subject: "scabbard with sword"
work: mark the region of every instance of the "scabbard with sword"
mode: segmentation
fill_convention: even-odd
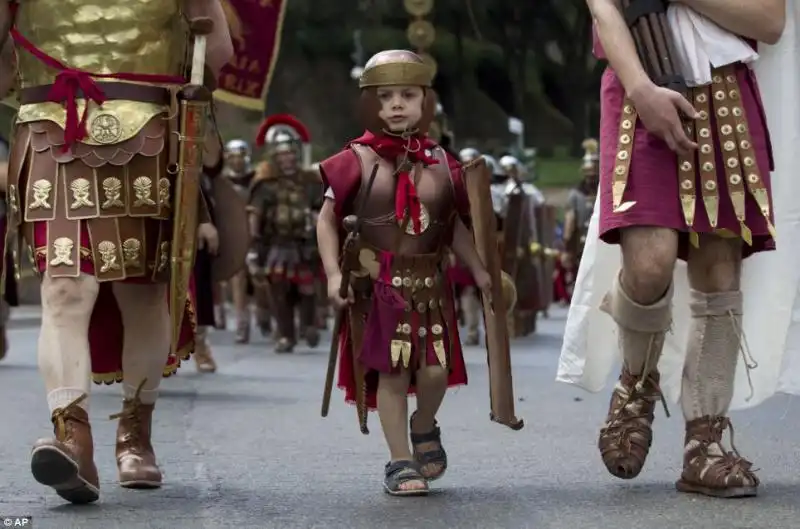
[[[363,193],[361,195],[355,215],[349,215],[343,219],[343,226],[347,234],[341,253],[341,281],[339,289],[339,296],[343,299],[347,299],[349,294],[351,276],[352,272],[360,266],[358,256],[360,248],[360,234],[363,222],[364,209],[368,201],[379,167],[376,163],[372,170]],[[339,350],[339,338],[345,318],[349,318],[350,312],[347,308],[341,308],[336,311],[321,409],[322,418],[328,416]],[[352,350],[353,360],[353,375],[356,385],[356,406],[360,429],[363,434],[368,434],[367,417],[365,374],[358,358],[360,351]]]
[[[211,91],[204,86],[204,77],[207,36],[213,31],[213,21],[209,18],[190,19],[190,30],[194,41],[190,83],[182,88],[178,96],[180,104],[179,146],[173,210],[173,228],[170,259],[170,293],[169,297],[172,332],[172,352],[176,355],[179,341],[195,258],[199,208],[204,146],[211,102]]]

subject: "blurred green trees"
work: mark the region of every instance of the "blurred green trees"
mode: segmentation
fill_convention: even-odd
[[[486,141],[485,127],[502,131],[504,123],[490,126],[485,121],[507,116],[519,116],[526,122],[526,143],[539,146],[544,153],[560,145],[578,153],[582,139],[596,134],[600,69],[591,52],[591,18],[583,0],[435,0],[434,12],[429,19],[436,27],[436,40],[430,52],[438,62],[436,89],[460,139],[477,138]],[[356,63],[383,49],[409,47],[405,31],[409,21],[401,0],[289,0],[279,67],[299,56],[308,61],[337,61],[348,72]],[[358,30],[364,55],[355,57],[354,34]],[[494,107],[494,112],[475,112],[476,106]]]

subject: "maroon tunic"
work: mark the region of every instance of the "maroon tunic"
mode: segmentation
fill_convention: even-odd
[[[612,184],[619,139],[620,123],[626,91],[610,65],[604,72],[601,82],[600,165],[600,238],[607,243],[616,244],[620,242],[620,229],[633,226],[656,226],[670,228],[680,232],[679,258],[686,259],[688,253],[689,233],[681,208],[677,156],[664,141],[647,131],[641,121],[637,119],[629,172],[623,202],[636,201],[636,205],[624,212],[614,212],[612,204]],[[741,94],[741,104],[747,119],[757,164],[771,200],[770,171],[774,169],[767,124],[754,72],[746,65],[736,64],[736,75]],[[750,193],[746,193],[746,224],[752,232],[752,246],[743,244],[744,257],[755,252],[775,249],[775,245],[758,205]],[[741,230],[729,197],[727,182],[723,171],[719,170],[717,176],[719,195],[719,215],[717,229],[725,229],[738,235]],[[700,177],[696,175],[697,204],[692,230],[699,233],[714,233],[703,205]],[[595,56],[602,60],[605,56],[595,30],[593,34]],[[719,143],[716,122],[711,112],[711,122],[715,146]],[[725,167],[718,148],[716,154],[716,168]]]

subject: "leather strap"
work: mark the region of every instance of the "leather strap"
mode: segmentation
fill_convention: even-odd
[[[170,94],[168,89],[163,87],[117,82],[96,82],[97,86],[102,90],[108,100],[125,100],[166,105],[170,104]],[[22,88],[19,95],[21,104],[31,104],[51,101],[49,95],[53,84]],[[83,92],[79,89],[76,94],[75,98],[84,98]]]

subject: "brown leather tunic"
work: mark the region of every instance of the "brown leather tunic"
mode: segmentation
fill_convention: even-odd
[[[395,216],[395,198],[396,180],[393,163],[380,157],[369,147],[356,144],[352,148],[360,160],[362,171],[362,184],[360,194],[365,192],[370,174],[375,163],[379,163],[379,169],[363,211],[362,240],[368,244],[394,253],[405,254],[435,253],[439,251],[449,235],[455,216],[455,192],[446,157],[443,149],[439,147],[435,148],[433,155],[440,163],[422,169],[421,175],[413,175],[422,206],[422,234],[411,234],[413,226],[409,223],[406,233],[398,239],[399,232],[397,220]],[[362,199],[358,196],[356,204]]]

